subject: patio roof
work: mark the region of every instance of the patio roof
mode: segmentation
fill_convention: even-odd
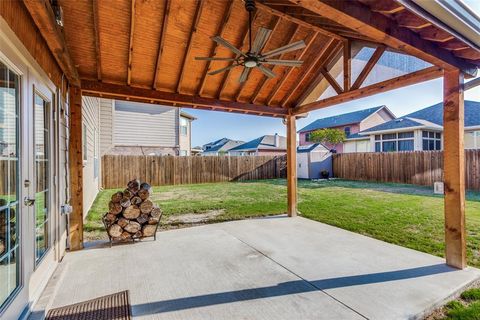
[[[206,72],[227,66],[229,62],[218,61],[210,62],[193,60],[197,56],[233,57],[231,52],[213,42],[210,37],[220,35],[245,52],[247,48],[248,16],[242,1],[201,0],[197,1],[152,1],[118,0],[114,6],[102,1],[79,1],[57,0],[63,11],[63,30],[54,24],[49,1],[24,0],[26,6],[64,72],[72,83],[80,84],[84,95],[90,95],[188,107],[272,116],[285,116],[292,113],[301,113],[348,100],[441,76],[441,70],[434,67],[406,76],[398,81],[375,86],[363,91],[350,85],[348,49],[353,41],[364,41],[415,56],[443,69],[460,69],[468,76],[474,75],[480,63],[480,50],[475,44],[441,24],[430,21],[428,15],[420,14],[413,4],[405,5],[393,0],[318,1],[282,0],[258,1],[253,26],[253,35],[260,26],[274,30],[264,49],[272,49],[302,39],[307,44],[304,49],[285,54],[280,58],[304,60],[300,68],[273,67],[276,78],[269,79],[256,69],[252,71],[247,81],[241,84],[237,81],[242,68],[211,76]],[[299,106],[324,77],[338,91],[338,95],[322,103],[314,102],[302,107]],[[344,53],[344,86],[338,85],[328,72],[328,64]]]

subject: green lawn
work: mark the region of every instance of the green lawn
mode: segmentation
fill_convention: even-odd
[[[443,241],[443,197],[433,195],[431,188],[394,184],[382,184],[336,180],[317,182],[299,181],[299,210],[304,217],[319,221],[389,242],[443,257],[444,246]],[[285,180],[265,180],[261,181],[154,187],[153,200],[161,206],[165,215],[162,221],[171,216],[189,213],[202,213],[214,210],[222,210],[221,214],[209,221],[214,222],[268,215],[284,213],[286,209],[286,191]],[[469,265],[480,267],[480,193],[468,193],[466,207],[468,236],[467,240]],[[85,227],[87,240],[105,235],[100,217],[107,209],[109,198],[116,190],[103,190],[98,196],[89,213]]]

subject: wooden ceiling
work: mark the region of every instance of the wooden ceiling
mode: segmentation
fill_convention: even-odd
[[[215,61],[211,62],[193,60],[197,56],[235,57],[233,53],[212,41],[210,37],[220,35],[243,51],[247,51],[248,17],[242,0],[85,0],[81,1],[57,0],[63,11],[64,22],[63,35],[68,53],[78,73],[84,94],[200,108],[274,116],[286,116],[318,81],[320,71],[348,40],[360,40],[374,42],[413,54],[443,68],[455,66],[470,71],[480,65],[480,52],[412,13],[393,0],[318,1],[304,0],[270,0],[258,1],[253,26],[253,36],[260,26],[274,30],[263,51],[267,51],[303,39],[307,45],[304,49],[284,54],[279,58],[304,60],[303,66],[297,68],[278,66],[270,67],[277,76],[271,80],[254,68],[247,81],[241,85],[238,81],[242,68],[238,67],[216,75],[207,75],[207,72],[227,66],[230,62]],[[369,29],[361,15],[368,11],[375,29]],[[36,0],[23,0],[33,17],[32,8]],[[402,33],[389,34],[397,25]],[[359,14],[351,24],[346,18]],[[388,30],[376,31],[385,25],[388,22]]]

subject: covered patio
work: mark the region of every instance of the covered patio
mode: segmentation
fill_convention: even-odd
[[[27,55],[55,87],[59,111],[65,114],[68,139],[65,175],[69,176],[67,198],[72,211],[68,213],[68,254],[60,245],[55,260],[59,268],[39,300],[27,298],[11,314],[36,302],[32,316],[43,316],[45,310],[124,290],[130,290],[134,316],[140,318],[253,318],[400,319],[420,317],[480,277],[478,270],[467,267],[465,217],[464,120],[463,88],[478,85],[478,80],[464,81],[475,77],[480,63],[480,42],[462,30],[470,25],[466,18],[447,23],[439,18],[438,7],[420,6],[417,1],[397,0],[258,0],[250,25],[244,1],[201,0],[195,1],[172,0],[158,1],[124,0],[114,1],[16,0],[0,1],[1,25],[5,27],[12,57]],[[181,107],[273,117],[283,120],[287,131],[287,171],[288,203],[286,217],[235,222],[160,233],[155,241],[111,248],[83,248],[83,204],[82,95]],[[444,81],[443,97],[444,109],[445,259],[431,256],[297,217],[296,119],[312,111],[441,77]],[[264,53],[302,40],[305,44],[301,49],[284,52],[275,59],[304,61],[295,67],[268,65],[248,71],[245,81],[238,81],[245,72],[233,65],[249,47],[249,34],[257,34],[261,27],[271,30],[262,47]],[[388,75],[376,69],[384,61],[399,61]],[[241,55],[212,40],[216,35],[226,39]],[[54,241],[60,242],[65,231],[59,227]],[[214,57],[228,60],[195,60],[195,57]],[[118,256],[126,257],[127,263],[115,261]],[[117,281],[116,274],[122,274],[126,281]],[[363,51],[363,64],[357,57]],[[61,193],[53,186],[54,196]],[[40,274],[32,266],[31,274]],[[224,68],[225,72],[209,73]]]
[[[446,266],[443,259],[391,244],[299,217],[292,219],[285,216],[275,216],[269,218],[245,220],[170,231],[159,233],[155,242],[146,242],[110,248],[101,243],[91,245],[82,251],[68,254],[54,275],[30,319],[41,319],[46,310],[84,301],[124,290],[129,290],[133,319],[394,319],[421,319],[474,281],[480,279],[480,270],[473,268],[460,270]]]

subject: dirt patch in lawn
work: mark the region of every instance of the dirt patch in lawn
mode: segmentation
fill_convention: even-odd
[[[212,210],[202,213],[190,213],[178,215],[171,216],[166,219],[165,224],[174,225],[186,224],[187,225],[205,223],[216,218],[217,217],[225,213],[225,210],[221,209],[222,210]]]

